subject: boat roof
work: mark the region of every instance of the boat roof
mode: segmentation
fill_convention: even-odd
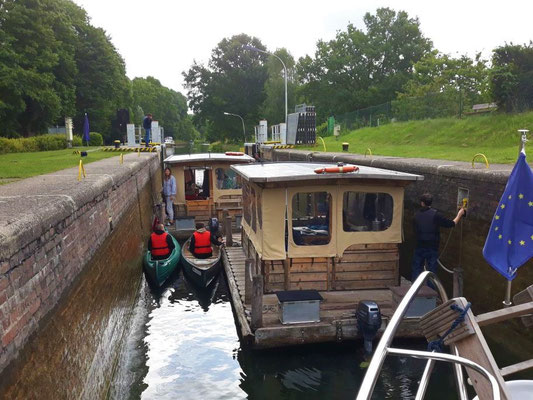
[[[290,163],[284,162],[282,163],[258,163],[246,165],[234,165],[230,167],[247,181],[257,183],[280,182],[289,182],[307,180],[320,180],[343,179],[351,180],[374,179],[412,181],[423,180],[424,176],[384,169],[365,166],[359,166],[358,172],[348,173],[330,173],[318,174],[313,171],[318,168],[339,166],[334,163],[300,163],[302,162]],[[344,164],[344,166],[352,165],[354,164]]]
[[[249,156],[245,154],[241,155],[228,155],[224,153],[200,153],[196,154],[173,155],[169,157],[164,160],[165,163],[174,164],[184,164],[202,162],[207,163],[228,162],[243,163],[247,163],[255,161],[254,158]]]

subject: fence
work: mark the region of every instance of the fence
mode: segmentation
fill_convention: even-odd
[[[464,115],[474,113],[472,110],[473,105],[484,101],[483,99],[475,98],[467,98],[459,91],[456,92],[433,93],[422,97],[406,97],[391,101],[378,105],[335,116],[335,123],[340,124],[343,131],[349,130],[353,130],[365,127],[373,127],[397,121],[403,121],[440,118],[445,117],[461,117]],[[489,111],[488,109],[477,112]],[[495,108],[491,107],[490,112]]]

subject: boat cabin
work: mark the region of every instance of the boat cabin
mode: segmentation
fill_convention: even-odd
[[[236,152],[234,153],[207,153],[170,156],[164,160],[165,167],[170,167],[176,180],[177,192],[175,201],[176,217],[194,217],[196,222],[202,222],[207,223],[210,217],[218,217],[220,221],[224,210],[234,217],[242,213],[242,187],[241,178],[229,167],[233,164],[249,164],[255,160],[246,154]]]
[[[256,260],[264,277],[264,293],[271,293],[282,290],[313,289],[323,291],[387,288],[400,285],[398,244],[402,242],[402,224],[404,187],[423,176],[362,166],[355,172],[314,173],[316,169],[337,168],[335,164],[299,163],[274,163],[270,164],[236,165],[231,168],[242,178],[243,202],[243,247],[247,256]]]

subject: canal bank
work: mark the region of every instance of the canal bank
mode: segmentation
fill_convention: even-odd
[[[468,189],[468,215],[456,229],[441,232],[441,262],[450,269],[461,265],[464,270],[464,295],[473,305],[473,312],[477,314],[501,308],[507,281],[487,264],[482,256],[482,250],[489,227],[513,165],[491,165],[489,169],[478,165],[475,169],[468,163],[443,160],[413,159],[374,156],[366,157],[362,155],[343,153],[330,153],[290,150],[267,149],[262,156],[267,160],[284,161],[341,162],[387,169],[423,175],[424,179],[406,187],[404,207],[404,241],[400,247],[400,271],[403,276],[410,278],[412,256],[415,244],[412,219],[419,205],[417,200],[422,193],[429,191],[434,195],[434,207],[450,217],[456,215],[459,189]],[[533,333],[524,329],[519,320],[497,325],[497,335],[492,335],[495,341],[505,340],[505,332],[511,335],[506,346],[517,354],[527,350],[527,354],[533,354]],[[522,267],[513,283],[512,294],[518,293],[533,282],[533,261],[531,260]],[[451,295],[452,277],[440,268],[439,275],[445,283]]]
[[[87,177],[79,181],[77,168],[32,178],[0,187],[0,318],[2,329],[0,361],[3,388],[16,397],[28,398],[28,393],[40,393],[50,384],[50,398],[78,397],[91,388],[102,389],[102,382],[109,378],[116,350],[120,343],[121,332],[127,325],[123,320],[129,315],[140,277],[140,260],[145,239],[150,227],[154,197],[161,187],[159,158],[156,154],[126,155],[122,164],[116,157],[93,163],[85,167]],[[68,372],[59,382],[49,382],[48,373],[61,365],[61,371]],[[14,385],[5,389],[14,378]]]

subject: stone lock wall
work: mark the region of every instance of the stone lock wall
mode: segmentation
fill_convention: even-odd
[[[124,213],[138,198],[142,189],[149,185],[153,186],[152,194],[160,190],[160,170],[158,157],[154,154],[143,154],[139,156],[132,154],[124,157],[124,164],[120,164],[117,157],[92,163],[86,166],[87,178],[77,182],[77,168],[23,180],[9,185],[0,186],[0,373],[14,359],[43,320],[56,305],[121,219]],[[138,211],[152,214],[152,209]]]

